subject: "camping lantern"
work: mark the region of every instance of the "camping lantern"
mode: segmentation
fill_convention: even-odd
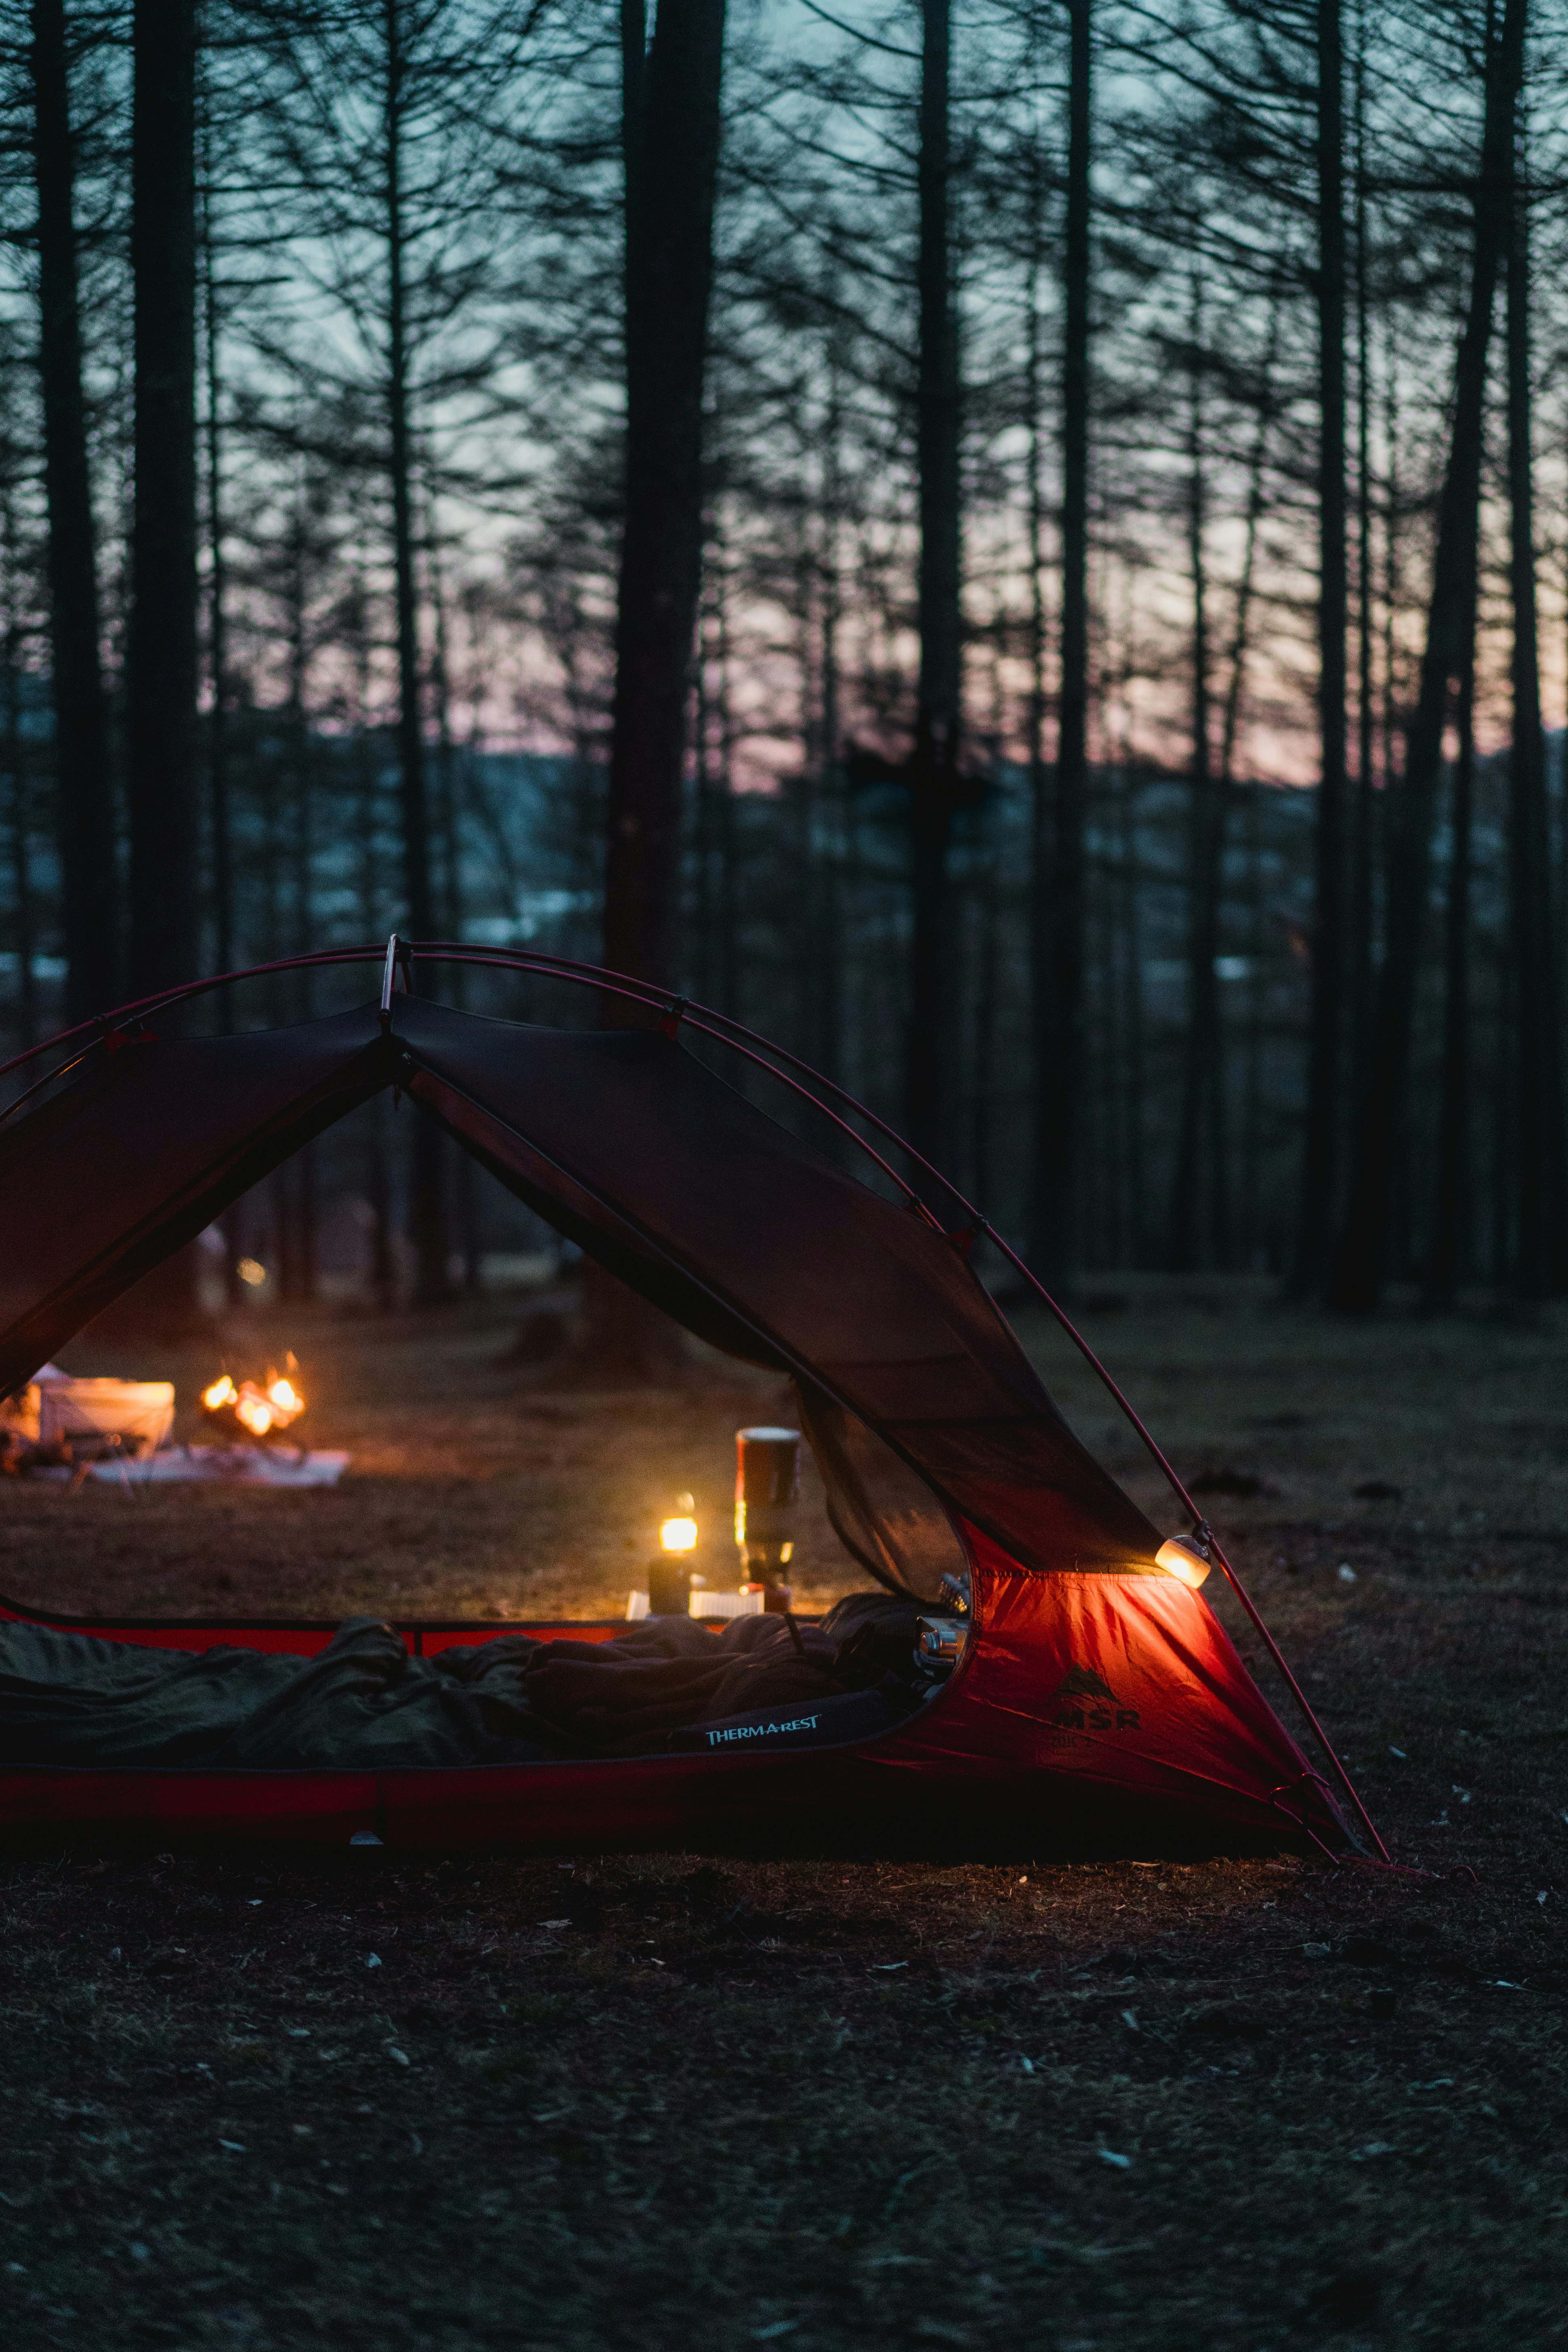
[[[698,1528],[696,1519],[689,1515],[693,1506],[693,1497],[689,1494],[683,1494],[677,1498],[679,1515],[666,1519],[660,1525],[660,1548],[666,1554],[679,1554],[694,1550],[698,1540]]]
[[[744,1580],[763,1585],[765,1608],[775,1614],[788,1610],[792,1596],[780,1573],[793,1556],[795,1517],[800,1481],[800,1432],[784,1427],[760,1426],[738,1430],[735,1517],[735,1540],[741,1551]]]
[[[1212,1563],[1208,1550],[1198,1533],[1167,1538],[1160,1547],[1155,1557],[1157,1565],[1194,1589],[1201,1586],[1210,1573]]]
[[[650,1615],[688,1614],[692,1580],[689,1558],[696,1549],[700,1529],[693,1515],[693,1496],[688,1492],[676,1496],[676,1513],[660,1523],[660,1551],[647,1565],[648,1612]]]

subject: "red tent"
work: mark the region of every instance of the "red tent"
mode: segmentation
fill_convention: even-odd
[[[883,1128],[876,1151],[846,1117],[847,1097],[736,1025],[632,982],[541,958],[456,950],[416,953],[533,968],[589,984],[646,1026],[566,1030],[485,1019],[394,988],[395,948],[388,948],[381,1001],[287,1029],[190,1035],[174,1008],[195,988],[89,1025],[0,1117],[0,1395],[19,1383],[98,1312],[313,1136],[385,1087],[405,1094],[555,1228],[700,1338],[793,1377],[839,1534],[883,1582],[927,1599],[955,1538],[970,1569],[971,1614],[963,1661],[940,1696],[895,1730],[843,1747],[374,1771],[24,1767],[0,1769],[0,1819],[26,1822],[111,1822],[337,1840],[368,1830],[390,1843],[672,1843],[719,1838],[1022,1833],[1031,1845],[1188,1839],[1356,1848],[1375,1836],[1338,1765],[1345,1808],[1278,1721],[1202,1591],[1158,1560],[1161,1535],[1069,1431],[969,1260],[981,1220]],[[82,1623],[0,1603],[0,1614],[168,1649],[229,1643],[314,1655],[331,1635],[323,1623]],[[770,1071],[826,1139],[803,1139],[708,1066],[720,1045]],[[398,1627],[416,1656],[520,1631],[514,1622]],[[845,1171],[850,1135],[869,1174]]]

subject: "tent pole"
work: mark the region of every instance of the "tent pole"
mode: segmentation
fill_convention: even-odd
[[[135,1014],[145,1017],[161,1009],[214,991],[233,982],[308,968],[380,961],[384,951],[383,948],[317,950],[169,988],[93,1016],[34,1045],[0,1066],[0,1080],[38,1055],[94,1032],[106,1034]]]
[[[941,1232],[941,1223],[916,1191],[859,1132],[803,1084],[765,1058],[763,1048],[806,1073],[816,1083],[831,1090],[877,1125],[873,1114],[795,1057],[763,1039],[743,1044],[725,1031],[740,1027],[722,1015],[698,1017],[709,1011],[652,988],[636,990],[616,985],[616,978],[593,967],[575,967],[563,959],[523,957],[505,950],[467,950],[459,955],[440,953],[439,960],[504,969],[547,970],[547,976],[574,979],[603,992],[624,995],[665,1013],[660,1030],[673,1036],[680,1023],[748,1059],[807,1102],[879,1166],[903,1196],[907,1206]],[[909,1150],[892,1129],[884,1129],[900,1148]],[[712,1024],[724,1021],[724,1029]]]

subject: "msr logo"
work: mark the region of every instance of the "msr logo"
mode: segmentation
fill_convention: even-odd
[[[1107,1731],[1139,1729],[1139,1710],[1118,1706],[1115,1694],[1098,1673],[1081,1665],[1072,1665],[1049,1697],[1054,1725],[1063,1729]]]

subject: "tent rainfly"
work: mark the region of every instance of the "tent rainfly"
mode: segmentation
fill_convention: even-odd
[[[1309,1844],[1338,1853],[1384,1852],[1327,1742],[1337,1787],[1310,1763],[1265,1699],[1212,1608],[1151,1522],[1070,1432],[969,1260],[982,1220],[925,1164],[837,1089],[733,1024],[630,980],[526,953],[394,943],[304,960],[322,966],[385,958],[381,1000],[285,1029],[195,1036],[175,1010],[207,982],[88,1024],[0,1117],[0,1395],[16,1387],[93,1317],[310,1139],[385,1088],[407,1097],[560,1233],[704,1341],[792,1378],[839,1535],[869,1571],[896,1591],[931,1601],[945,1570],[967,1569],[971,1614],[961,1663],[935,1698],[890,1731],[826,1748],[754,1740],[709,1752],[368,1770],[0,1765],[0,1819],[341,1841],[367,1831],[393,1844],[625,1845],[729,1840],[1023,1836],[1032,1848]],[[628,1025],[563,1030],[480,1017],[394,985],[415,961],[498,964],[586,984]],[[332,1638],[329,1624],[83,1621],[0,1602],[0,1620],[189,1653],[222,1643],[310,1658]],[[682,1033],[733,1050],[807,1103],[831,1150],[802,1139],[687,1050]],[[607,1639],[623,1626],[395,1625],[415,1658],[518,1633]],[[851,1135],[872,1178],[845,1171]],[[879,1131],[875,1150],[844,1113]]]

